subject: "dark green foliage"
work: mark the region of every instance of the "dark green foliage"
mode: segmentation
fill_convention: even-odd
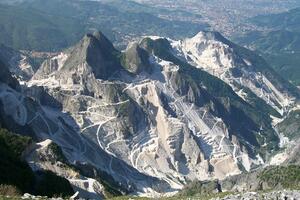
[[[25,137],[15,134],[12,133],[4,129],[0,129],[0,139],[1,143],[5,146],[6,145],[8,146],[8,150],[7,148],[6,151],[10,151],[13,156],[13,157],[20,158],[22,154],[26,147],[28,147],[31,142],[32,142],[30,138],[29,137]]]
[[[260,181],[263,183],[269,185],[267,186],[273,189],[277,188],[292,189],[300,189],[300,166],[295,165],[291,165],[289,166],[282,166],[274,167],[269,169],[265,169],[259,176]]]
[[[68,162],[61,149],[58,145],[52,142],[48,147],[52,152],[55,155],[56,161],[59,161],[63,163],[68,163]]]
[[[277,125],[278,132],[282,133],[283,134],[287,137],[292,140],[300,138],[300,110],[295,110],[297,111],[291,111],[286,118],[282,122]]]
[[[192,182],[186,185],[183,189],[178,195],[178,196],[183,197],[189,197],[199,195],[199,194],[204,195],[216,193],[221,192],[220,187],[217,181],[208,181],[204,182],[198,181],[192,181]]]
[[[105,172],[100,172],[99,174],[99,178],[96,179],[104,186],[105,190],[105,194],[107,198],[109,198],[117,196],[121,196],[123,194],[120,191],[120,186],[114,181],[113,177],[108,174]]]
[[[72,196],[74,192],[70,184],[67,179],[60,177],[49,171],[40,172],[42,171],[38,172],[37,173],[37,182],[34,189],[34,194],[43,196],[52,197],[64,197],[64,198]]]
[[[287,80],[291,81],[294,85],[299,86],[300,84],[300,54],[299,52],[295,53],[291,53],[287,52],[285,53],[265,54],[264,55],[265,58],[278,73]]]
[[[0,184],[12,185],[16,187],[23,192],[28,191],[32,188],[31,187],[34,182],[34,175],[27,163],[21,160],[21,154],[29,144],[31,141],[31,139],[27,137],[24,137],[11,133],[4,129],[0,129],[0,169],[1,173],[0,174]]]
[[[54,174],[50,172],[40,172],[36,174],[34,173],[25,161],[23,161],[21,157],[23,152],[32,142],[31,138],[18,135],[1,128],[0,131],[0,185],[5,185],[11,189],[15,188],[17,192],[19,189],[21,193],[33,193],[37,195],[41,195],[50,197],[54,196],[58,196],[67,197],[73,195],[74,192],[69,182],[65,179]],[[55,145],[51,145],[52,149],[59,154],[57,155],[62,155],[59,149]]]
[[[97,170],[93,167],[90,165],[82,165],[78,163],[75,167],[75,168],[79,170],[81,175],[88,177],[92,177],[98,181],[104,186],[105,196],[108,197],[120,196],[123,194],[128,194],[129,192],[124,188],[116,181],[114,179],[111,175],[104,171],[98,170]]]
[[[271,166],[264,169],[259,169],[259,170],[230,177],[226,178],[226,179],[219,182],[217,181],[194,181],[186,185],[180,193],[179,191],[178,197],[199,197],[199,199],[206,199],[205,196],[213,195],[215,193],[222,195],[223,193],[217,193],[222,191],[222,189],[229,191],[235,191],[235,187],[239,185],[243,185],[242,188],[248,188],[249,191],[254,191],[259,192],[269,190],[274,190],[293,189],[300,190],[300,165],[290,165],[288,166]]]

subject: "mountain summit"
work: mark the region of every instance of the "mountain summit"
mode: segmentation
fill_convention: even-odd
[[[89,34],[85,35],[83,39],[77,44],[73,47],[64,52],[64,57],[62,54],[51,61],[53,64],[45,65],[37,72],[36,76],[44,76],[57,70],[61,71],[60,72],[59,76],[66,78],[67,77],[66,81],[71,81],[68,79],[79,79],[92,74],[99,79],[106,79],[110,77],[114,72],[120,68],[120,64],[118,58],[120,57],[120,53],[115,49],[110,41],[100,32],[96,32],[93,34]],[[54,62],[56,66],[53,67]]]
[[[293,96],[299,97],[299,90],[291,84],[283,79],[259,56],[254,53],[227,40],[220,33],[214,32],[200,32],[195,37],[183,40],[184,41],[173,41],[172,45],[178,52],[180,56],[184,57],[186,61],[196,66],[196,67],[206,71],[215,76],[218,77],[231,86],[243,99],[254,95],[246,93],[251,92],[271,106],[278,112],[282,114],[289,110],[286,108],[293,104],[294,100]]]

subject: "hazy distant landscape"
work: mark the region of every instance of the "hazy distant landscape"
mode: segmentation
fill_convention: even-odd
[[[299,23],[299,9],[288,10],[300,7],[300,3],[295,0],[282,1],[262,0],[256,1],[254,5],[252,1],[244,1],[228,0],[225,5],[217,1],[172,1],[138,0],[136,4],[132,1],[107,0],[91,1],[68,1],[55,0],[50,2],[18,0],[14,1],[6,1],[1,2],[8,5],[0,5],[1,13],[0,17],[2,30],[0,34],[0,42],[17,49],[44,51],[56,51],[67,47],[75,42],[87,32],[100,29],[120,48],[125,48],[128,42],[144,35],[159,35],[177,39],[191,36],[202,30],[214,30],[220,32],[239,44],[246,46],[263,54],[273,67],[296,85],[300,84],[298,67],[299,59]],[[291,21],[283,21],[289,15]],[[267,21],[268,17],[274,21]],[[276,15],[275,20],[272,14]]]

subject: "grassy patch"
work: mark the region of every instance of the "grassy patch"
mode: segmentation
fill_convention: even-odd
[[[289,166],[280,166],[269,169],[264,170],[259,176],[259,178],[262,182],[268,184],[269,188],[274,188],[281,187],[285,189],[300,189],[300,166],[295,165],[291,165]]]
[[[64,197],[68,197],[74,194],[74,192],[69,182],[64,178],[60,177],[56,175],[51,172],[42,172],[34,173],[25,161],[23,161],[21,157],[22,153],[31,142],[31,138],[15,134],[8,131],[4,129],[0,129],[0,191],[0,195],[5,196],[17,196],[24,193],[33,193],[31,194],[53,197],[61,196]]]

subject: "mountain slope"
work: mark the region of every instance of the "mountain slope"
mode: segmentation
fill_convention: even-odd
[[[101,29],[112,40],[116,42],[120,47],[124,47],[131,39],[145,35],[151,35],[159,33],[161,35],[172,37],[180,37],[193,34],[209,26],[201,22],[196,23],[186,20],[174,19],[170,20],[169,17],[183,15],[183,19],[193,16],[182,11],[169,11],[165,9],[156,9],[126,0],[102,1],[60,0],[45,1],[41,0],[33,0],[31,1],[25,1],[11,5],[6,5],[0,2],[0,42],[8,46],[16,49],[42,51],[56,51],[61,50],[75,44],[86,32]],[[202,18],[198,14],[197,18]]]
[[[275,70],[282,75],[285,79],[290,81],[298,87],[300,79],[299,70],[300,36],[300,25],[299,21],[300,15],[300,7],[295,9],[281,13],[269,15],[260,15],[256,17],[248,19],[248,22],[255,26],[259,30],[263,31],[256,31],[250,32],[244,35],[239,35],[235,40],[240,44],[248,47],[255,50],[260,53]]]
[[[161,38],[146,38],[132,45],[124,52],[118,52],[107,44],[107,40],[102,41],[96,37],[102,33],[96,33],[92,35],[87,35],[74,47],[45,62],[27,85],[32,86],[42,86],[61,104],[64,111],[70,113],[78,127],[78,131],[82,132],[89,140],[94,142],[107,153],[112,156],[110,164],[110,174],[116,174],[114,160],[118,157],[142,173],[162,179],[168,182],[172,188],[181,188],[186,179],[193,177],[200,179],[221,178],[244,169],[249,170],[261,161],[259,155],[263,157],[279,148],[277,134],[273,128],[270,115],[280,116],[275,110],[289,109],[298,95],[295,89],[283,80],[269,68],[260,63],[250,68],[253,75],[248,75],[246,70],[243,80],[251,85],[245,90],[250,97],[254,98],[253,102],[245,97],[237,95],[231,87],[208,73],[193,66],[187,63],[186,58],[176,54],[177,49],[172,47],[176,42]],[[232,60],[238,64],[237,68],[247,68],[246,62],[242,58],[247,59],[256,64],[255,56],[249,52],[238,49],[241,53]],[[110,62],[114,63],[115,68],[108,67],[103,60],[88,60],[89,56],[97,58],[104,57],[101,48],[105,48],[109,55],[115,55]],[[256,82],[252,77],[259,71],[269,78],[267,82]],[[101,68],[112,69],[111,73],[107,77],[106,72],[98,72]],[[266,96],[255,96],[260,94],[260,87],[264,88]],[[287,105],[282,99],[287,96],[290,100]],[[203,33],[213,38],[215,33]],[[235,90],[237,86],[228,82]],[[268,94],[272,100],[268,101]],[[54,66],[50,63],[59,63]],[[272,82],[273,86],[266,83]],[[229,42],[222,38],[223,42]],[[226,167],[221,163],[227,163]],[[258,87],[249,87],[253,85]]]
[[[74,40],[78,39],[75,35],[80,35],[82,30],[85,30],[85,27],[79,22],[73,19],[61,17],[53,15],[46,15],[42,12],[38,10],[31,9],[27,9],[22,6],[12,5],[4,5],[0,3],[0,25],[1,29],[0,34],[1,42],[7,46],[17,49],[35,50],[42,51],[40,50],[53,51],[71,45]]]
[[[9,70],[17,77],[17,79],[21,81],[26,80],[28,81],[33,75],[35,72],[37,67],[36,66],[32,60],[26,55],[20,52],[14,50],[4,45],[0,44],[0,59],[5,62],[9,66]]]
[[[211,74],[218,77],[230,85],[243,98],[247,99],[247,94],[249,90],[270,105],[280,113],[282,114],[286,112],[286,108],[294,102],[293,96],[299,97],[299,90],[283,79],[260,57],[248,50],[240,47],[229,41],[217,33],[209,33],[202,32],[192,38],[179,42],[173,42],[174,48],[178,50],[178,53],[188,61],[196,65],[200,68],[207,71]]]
[[[274,117],[283,117],[298,102],[298,91],[269,68],[262,59],[251,52],[233,44],[215,32],[202,32],[193,38],[180,41],[157,37],[146,37],[129,45],[125,51],[119,52],[101,32],[85,35],[76,45],[45,61],[29,81],[25,81],[20,93],[5,84],[1,85],[0,99],[3,105],[10,105],[2,108],[3,124],[16,131],[26,130],[39,144],[27,158],[32,168],[51,169],[67,178],[75,188],[79,188],[80,194],[86,197],[93,195],[106,196],[101,187],[109,184],[109,188],[114,194],[127,193],[155,196],[164,193],[177,191],[191,180],[223,179],[230,175],[238,174],[258,167],[269,161],[271,155],[280,149],[281,135],[277,133],[273,125]],[[60,147],[67,164],[74,166],[82,179],[78,180],[71,169],[64,171],[58,166],[49,164],[51,157],[45,160],[36,159],[36,155],[47,155],[51,140]],[[100,189],[93,191],[91,187]]]
[[[106,163],[111,159],[109,155],[104,152],[100,149],[95,147],[95,144],[79,134],[74,125],[73,119],[67,114],[60,111],[58,103],[40,88],[29,88],[19,85],[16,79],[11,77],[7,67],[4,63],[0,62],[0,68],[2,71],[0,79],[0,95],[1,105],[0,109],[1,113],[1,125],[6,128],[22,135],[26,134],[34,139],[35,142],[43,144],[42,142],[50,139],[62,147],[67,159],[67,164],[72,163],[76,164],[76,168],[81,171],[80,177],[74,177],[71,169],[71,174],[65,172],[59,175],[68,179],[74,189],[80,191],[80,196],[84,198],[100,198],[106,189],[117,194],[120,194],[119,190],[127,192],[134,190],[127,178],[124,177],[125,174],[132,174],[132,179],[134,183],[143,182],[145,181],[150,184],[156,184],[159,180],[149,177],[139,173],[134,169],[125,164],[120,164],[121,160],[117,159],[114,161],[119,168],[118,173],[112,177]],[[63,164],[55,166],[57,161],[49,163],[43,164],[45,157],[40,160],[29,161],[32,165],[31,166],[34,171],[50,171],[57,173],[66,169]],[[144,186],[142,183],[139,190],[143,190]],[[46,177],[52,177],[49,173]],[[39,151],[38,147],[35,151]],[[96,189],[88,189],[94,187]]]
[[[17,189],[23,192],[29,191],[31,187],[34,183],[34,175],[29,166],[25,162],[21,160],[21,154],[30,143],[30,138],[23,137],[15,135],[1,128],[0,131],[0,141],[1,145],[0,152],[1,157],[0,161],[1,165],[1,175],[0,180],[1,184],[9,185],[13,185],[17,187]]]
[[[0,166],[1,172],[0,178],[1,190],[0,195],[8,196],[18,196],[24,193],[29,192],[33,194],[40,195],[51,197],[56,196],[67,197],[73,195],[74,192],[70,184],[67,180],[52,173],[48,171],[32,171],[29,166],[25,161],[23,157],[24,152],[32,143],[31,138],[18,135],[10,132],[0,127],[0,153],[1,157],[0,161],[1,165]]]
[[[259,26],[272,28],[288,30],[295,31],[299,31],[300,29],[299,25],[300,13],[300,8],[295,8],[297,9],[293,9],[286,12],[276,14],[266,15],[262,15],[252,18],[251,21]]]

